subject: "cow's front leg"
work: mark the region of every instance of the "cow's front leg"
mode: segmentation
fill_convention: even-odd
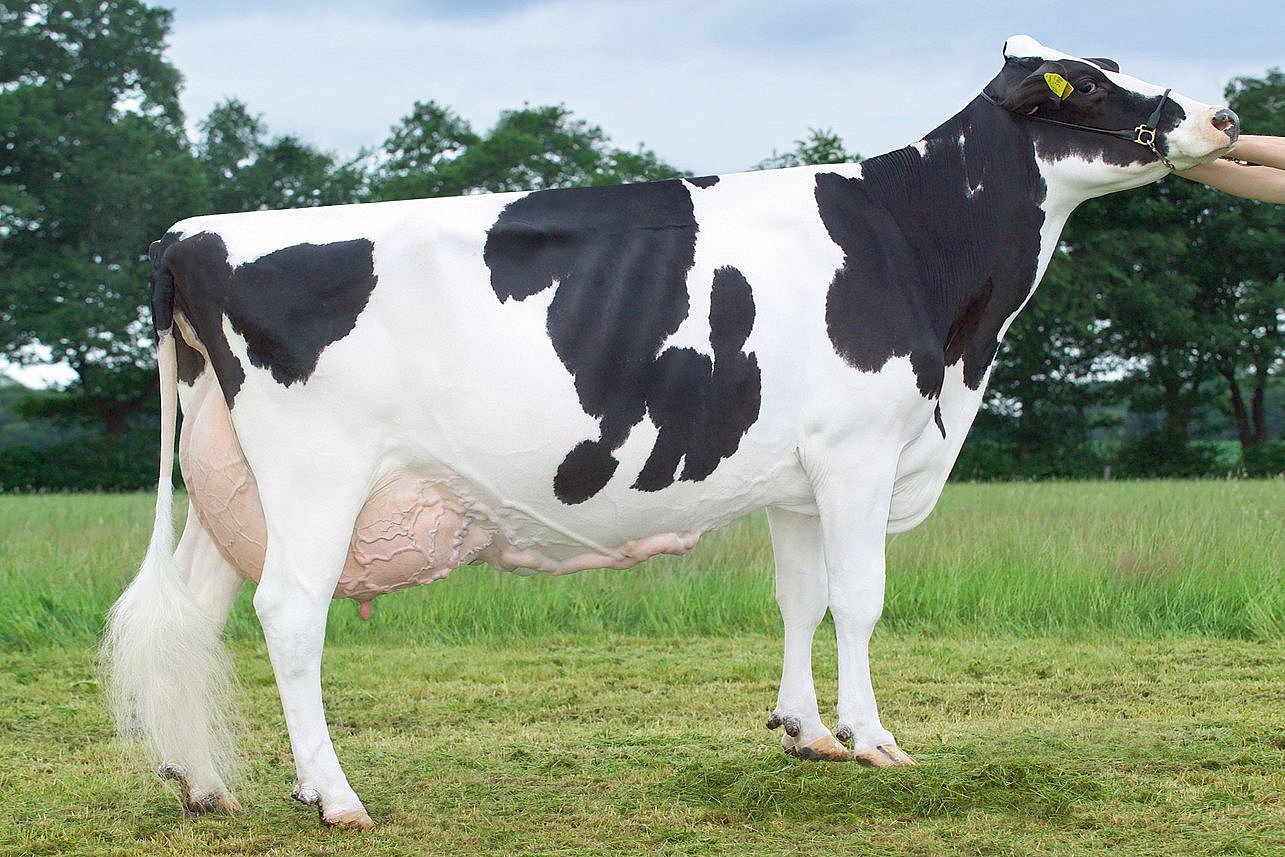
[[[848,751],[836,740],[820,718],[811,665],[811,652],[814,633],[824,615],[827,605],[827,585],[819,522],[817,518],[780,509],[768,509],[776,572],[776,595],[783,619],[785,640],[782,676],[776,706],[768,721],[768,728],[784,727],[782,745],[786,752],[803,758],[842,761],[850,758]]]
[[[898,747],[893,736],[880,722],[869,669],[869,641],[883,608],[885,577],[885,547],[888,512],[891,498],[891,479],[883,490],[878,480],[863,485],[829,483],[828,490],[818,492],[828,583],[829,607],[835,623],[838,652],[838,726],[835,737],[852,743],[854,759],[871,767],[896,767],[914,765],[915,761]]]

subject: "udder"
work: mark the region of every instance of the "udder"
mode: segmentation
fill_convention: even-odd
[[[658,554],[683,554],[696,545],[701,533],[693,531],[655,533],[624,539],[610,551],[576,546],[574,539],[553,551],[549,545],[506,535],[485,506],[448,486],[445,480],[407,472],[389,477],[373,490],[356,519],[347,557],[334,596],[355,599],[362,604],[362,616],[369,616],[369,602],[379,595],[443,578],[456,568],[481,561],[502,570],[534,570],[560,574],[591,568],[627,568]],[[179,450],[183,473],[197,516],[224,556],[245,579],[258,582],[264,566],[267,532],[257,485],[235,435],[222,396],[215,392],[199,400],[184,421]]]
[[[363,602],[363,615],[369,613],[365,606],[378,595],[443,578],[452,570],[475,561],[495,540],[496,524],[435,480],[408,474],[393,477],[374,490],[357,517],[345,565],[334,594]],[[179,452],[183,473],[197,516],[224,556],[244,578],[257,582],[262,575],[268,534],[257,486],[234,434],[221,396],[207,395],[184,423]]]

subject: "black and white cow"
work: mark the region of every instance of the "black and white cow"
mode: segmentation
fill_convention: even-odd
[[[769,726],[784,725],[783,747],[799,757],[913,765],[879,720],[868,667],[867,642],[883,607],[885,535],[915,526],[932,510],[980,403],[1000,338],[1039,282],[1071,210],[1088,198],[1141,185],[1228,152],[1239,132],[1235,115],[1121,74],[1111,61],[1069,57],[1023,36],[1008,39],[1001,72],[958,114],[910,147],[854,164],[606,187],[201,217],[181,222],[153,246],[153,308],[163,389],[162,469],[153,541],[138,576],[113,609],[103,650],[121,728],[146,741],[192,811],[236,807],[224,783],[229,752],[221,692],[226,681],[218,636],[243,580],[259,581],[254,600],[275,670],[298,774],[297,798],[318,807],[325,824],[362,827],[372,823],[335,756],[322,707],[320,668],[328,601],[339,596],[362,602],[473,563],[559,574],[594,567],[625,568],[660,553],[683,554],[706,532],[760,507],[768,509],[786,642],[781,687]],[[839,657],[838,726],[832,734],[820,716],[809,663],[813,633],[827,608],[835,619]],[[186,413],[179,452],[191,502],[184,536],[173,550],[170,474],[177,397]]]

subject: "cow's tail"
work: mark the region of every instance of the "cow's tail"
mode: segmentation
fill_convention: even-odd
[[[172,509],[174,445],[177,405],[176,331],[172,328],[159,333],[158,360],[161,395],[161,447],[155,521],[149,547],[137,576],[110,610],[100,653],[108,700],[122,737],[144,744],[163,775],[177,777],[183,784],[186,800],[188,783],[204,792],[221,792],[223,784],[231,777],[234,757],[233,685],[230,658],[221,639],[221,627],[194,598],[174,557],[174,529]]]

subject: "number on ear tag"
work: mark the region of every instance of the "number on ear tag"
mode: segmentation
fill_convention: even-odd
[[[1061,99],[1065,99],[1074,91],[1074,87],[1061,75],[1054,73],[1045,73],[1044,78],[1051,91]]]

